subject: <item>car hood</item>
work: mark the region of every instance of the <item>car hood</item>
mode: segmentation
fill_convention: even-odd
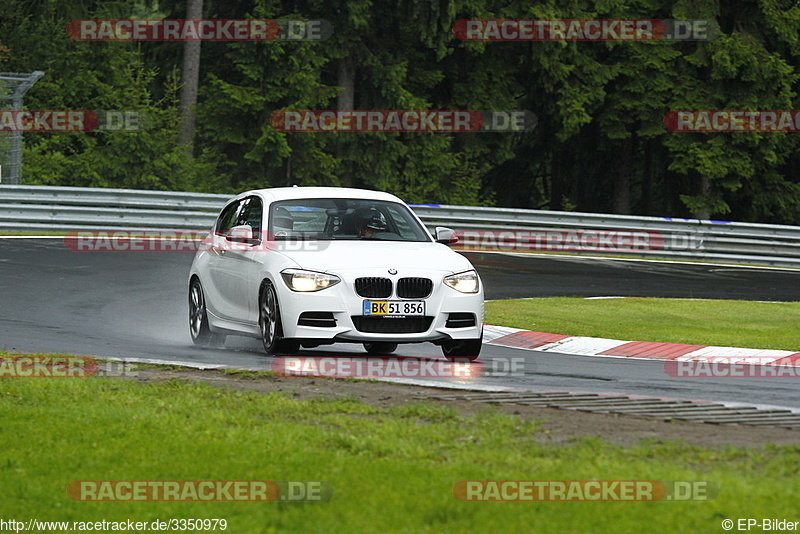
[[[364,241],[321,241],[313,244],[319,250],[281,250],[283,254],[300,268],[326,272],[344,272],[349,270],[382,269],[414,270],[423,269],[442,272],[459,272],[473,268],[469,260],[444,245],[432,242]]]

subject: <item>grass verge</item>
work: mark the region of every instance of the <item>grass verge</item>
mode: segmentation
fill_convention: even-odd
[[[756,450],[712,449],[655,440],[633,448],[621,448],[591,437],[564,444],[542,442],[538,425],[488,410],[468,418],[429,403],[381,409],[352,400],[292,400],[280,394],[243,393],[185,381],[147,382],[113,379],[0,379],[0,480],[0,517],[60,521],[149,521],[176,518],[225,518],[230,532],[463,532],[467,531],[514,532],[640,532],[651,530],[701,532],[719,530],[722,519],[756,517],[793,518],[800,466],[796,460],[800,447],[771,447]],[[309,503],[163,502],[78,502],[68,499],[66,485],[79,480],[264,480],[325,481],[334,492],[330,501]],[[455,500],[452,487],[459,480],[622,480],[709,481],[720,488],[715,500],[696,502],[538,502],[478,503]]]
[[[486,302],[486,323],[491,324],[544,332],[637,341],[646,341],[792,350],[800,350],[800,302],[758,302],[746,301],[648,298],[594,299],[556,297]]]

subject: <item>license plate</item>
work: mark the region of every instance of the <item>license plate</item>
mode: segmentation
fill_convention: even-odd
[[[422,316],[425,312],[425,305],[424,301],[373,301],[365,300],[363,303],[363,316],[370,316],[401,317],[410,316]]]

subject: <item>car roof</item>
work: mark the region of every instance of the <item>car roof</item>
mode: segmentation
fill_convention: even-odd
[[[282,187],[278,188],[272,188],[252,190],[241,193],[233,198],[240,198],[253,195],[259,195],[268,202],[296,199],[321,198],[350,198],[370,200],[381,200],[404,203],[403,201],[394,195],[388,193],[355,188],[337,187]]]

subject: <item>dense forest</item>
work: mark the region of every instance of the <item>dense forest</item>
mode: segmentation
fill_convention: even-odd
[[[149,118],[142,129],[134,132],[26,133],[23,183],[235,193],[250,188],[288,185],[345,185],[390,191],[410,202],[482,205],[705,218],[800,224],[800,157],[797,132],[670,132],[663,123],[669,110],[797,110],[800,49],[800,4],[792,0],[554,0],[525,2],[514,0],[203,0],[0,0],[0,72],[46,72],[25,98],[26,109],[137,110]],[[71,39],[66,28],[75,19],[185,19],[192,6],[199,6],[205,19],[323,19],[333,26],[332,36],[322,41],[203,42],[199,48],[199,80],[195,111],[196,126],[187,139],[180,98],[185,84],[185,43],[144,41],[91,42]],[[275,110],[529,110],[539,119],[534,130],[517,132],[431,133],[360,132],[304,133],[279,131],[270,122]],[[454,36],[453,24],[460,19],[670,19],[707,21],[715,31],[713,39],[689,41],[463,41]]]

